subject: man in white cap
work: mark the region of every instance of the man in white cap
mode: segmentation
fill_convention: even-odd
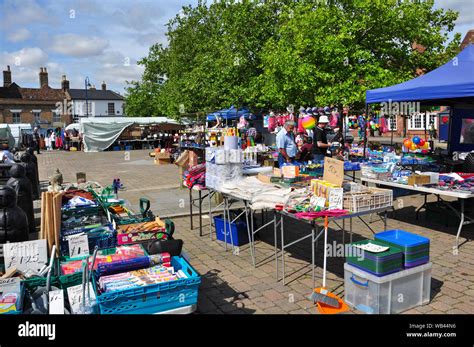
[[[320,115],[318,121],[318,126],[314,129],[313,134],[313,161],[319,161],[324,160],[327,151],[330,146],[327,141],[327,134],[325,128],[329,122],[328,116],[324,115]]]

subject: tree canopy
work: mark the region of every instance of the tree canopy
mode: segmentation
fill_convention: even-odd
[[[148,56],[138,62],[146,68],[140,81],[132,82],[127,89],[126,114],[134,116],[166,115],[172,117],[195,112],[210,111],[225,107],[246,105],[254,109],[269,108],[283,108],[289,105],[324,105],[331,104],[359,106],[363,104],[366,90],[402,82],[414,77],[421,71],[429,71],[448,61],[459,51],[460,33],[449,40],[448,33],[453,31],[457,13],[451,10],[435,9],[432,1],[407,1],[397,0],[371,1],[357,0],[349,1],[337,0],[331,1],[303,0],[243,1],[219,1],[209,4],[201,0],[197,6],[186,6],[168,24],[168,46],[156,44],[151,47]]]

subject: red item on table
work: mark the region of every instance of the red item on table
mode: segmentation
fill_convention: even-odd
[[[330,217],[337,217],[343,215],[348,214],[348,210],[343,210],[336,209],[332,210],[329,210],[317,212],[301,212],[295,213],[296,218],[314,219],[327,216]]]

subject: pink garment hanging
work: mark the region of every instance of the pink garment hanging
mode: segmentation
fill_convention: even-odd
[[[268,130],[270,133],[275,131],[277,124],[277,117],[275,116],[269,116],[268,123]]]
[[[348,214],[348,210],[343,210],[336,209],[332,210],[329,210],[317,212],[299,212],[294,215],[298,218],[310,219],[314,219],[326,216],[331,217],[335,217]]]
[[[304,133],[306,132],[304,127],[303,126],[303,121],[302,123],[303,117],[301,117],[301,114],[299,118],[298,116],[298,130],[297,128],[298,133]]]

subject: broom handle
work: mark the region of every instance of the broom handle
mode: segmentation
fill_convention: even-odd
[[[324,234],[324,248],[323,253],[324,251],[323,270],[323,288],[326,288],[326,273],[327,253],[327,243],[328,223],[328,216],[325,216],[324,229],[325,227]]]

